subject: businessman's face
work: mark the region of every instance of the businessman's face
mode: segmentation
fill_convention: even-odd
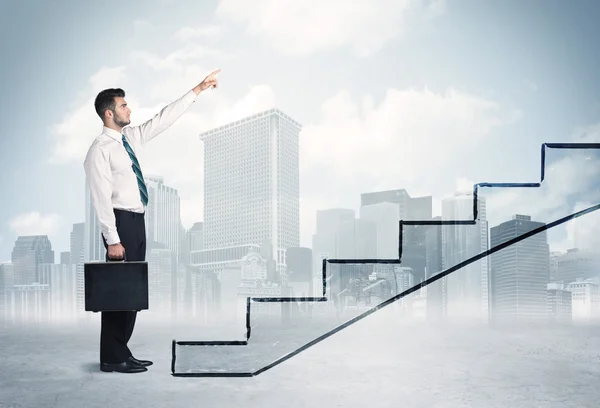
[[[113,120],[116,125],[123,127],[130,124],[130,119],[131,111],[128,107],[126,102],[124,98],[120,97],[115,97],[115,109],[113,113]]]

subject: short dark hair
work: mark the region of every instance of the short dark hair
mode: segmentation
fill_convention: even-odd
[[[95,100],[95,110],[102,120],[104,120],[104,114],[107,109],[109,109],[114,112],[115,108],[115,97],[125,97],[125,93],[123,89],[119,88],[110,88],[102,91],[98,94]]]

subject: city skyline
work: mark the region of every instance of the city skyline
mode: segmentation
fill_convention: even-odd
[[[546,232],[545,231],[540,234],[538,234],[524,241],[523,244],[518,244],[515,246],[508,247],[508,251],[513,251],[518,250],[519,246],[523,245],[527,246],[526,250],[528,254],[539,259],[539,255],[535,255],[536,251],[531,249],[530,244],[524,245],[528,242],[533,242],[532,239],[545,243],[545,255],[542,255],[542,259],[545,259],[545,267],[539,270],[543,274],[537,278],[540,282],[540,285],[537,285],[538,289],[535,290],[541,291],[538,296],[542,296],[538,300],[538,312],[537,310],[538,317],[547,318],[545,310],[547,308],[546,301],[547,291],[550,291],[550,285],[546,290],[546,285],[554,282],[558,282],[558,284],[562,285],[558,290],[563,290],[562,287],[564,287],[566,291],[567,286],[574,286],[575,290],[583,290],[582,294],[576,296],[584,296],[585,299],[589,299],[590,294],[589,296],[590,284],[593,291],[598,292],[599,295],[598,288],[599,283],[598,280],[600,276],[597,271],[600,264],[597,263],[600,258],[596,255],[600,255],[597,252],[595,253],[587,251],[583,251],[577,252],[579,250],[577,248],[573,248],[569,249],[566,253],[558,253],[550,251],[547,242]],[[516,238],[519,234],[514,235],[510,235],[510,230],[506,230],[505,225],[516,222],[522,222],[519,220],[523,220],[531,223],[535,226],[539,226],[544,224],[542,223],[530,221],[527,221],[531,219],[528,215],[514,215],[510,221],[506,221],[501,224],[491,228],[489,231],[491,233],[490,238],[491,247],[497,245],[503,241],[505,241],[509,238]],[[28,281],[37,282],[42,282],[40,288],[42,288],[46,285],[51,281],[53,274],[57,279],[67,282],[60,285],[66,285],[71,288],[73,284],[68,283],[69,278],[65,277],[58,277],[58,268],[55,272],[53,268],[48,269],[48,266],[53,266],[48,264],[48,260],[44,260],[44,261],[38,264],[38,261],[35,262],[36,266],[44,270],[46,275],[41,280],[33,277],[26,282],[20,282],[23,284],[31,283]],[[155,261],[153,258],[154,249],[150,249],[148,258],[149,258],[150,269],[151,273],[157,274],[161,274],[161,269],[164,270],[164,266],[153,265]],[[550,265],[551,260],[552,256],[557,257],[558,261],[557,265],[565,264],[568,270],[563,267],[559,266],[559,270],[562,270],[557,277],[556,273],[555,271],[554,279],[552,279],[552,273]],[[494,265],[496,269],[491,275],[492,277],[496,275],[496,279],[503,276],[506,278],[506,275],[502,273],[500,275],[498,272],[498,263],[494,264],[494,258],[498,258],[500,255],[492,255],[491,259],[493,267]],[[413,284],[418,283],[418,279],[416,280],[411,277],[409,286],[404,283],[401,290],[399,286],[399,291],[405,290],[411,287]],[[45,242],[45,252],[51,251],[51,243],[48,241],[43,241],[43,239],[47,239],[47,237],[37,237],[39,238],[43,238],[41,242]],[[188,306],[180,305],[174,307],[172,303],[168,303],[177,310],[175,313],[179,313],[183,311]],[[465,280],[464,278],[460,278],[461,273],[455,274],[445,279]],[[568,265],[573,263],[572,262],[580,257],[582,261],[577,261],[579,262],[584,261],[585,262],[578,267],[575,263],[573,267]],[[173,271],[169,270],[168,273],[169,275],[173,274],[177,274],[182,277],[183,279],[184,275],[179,275],[183,270],[178,269]],[[498,234],[499,233],[494,234],[494,230],[498,230],[500,228],[504,228],[509,234],[507,237],[506,233]],[[597,309],[591,317],[594,318],[600,317],[600,308]],[[29,277],[33,272],[35,275],[35,271],[28,269],[26,274],[21,276],[25,277]],[[83,231],[83,227],[79,224],[74,224],[74,232],[78,229]],[[600,298],[592,297],[593,304],[599,303],[597,304],[600,305]],[[458,298],[450,292],[448,292],[447,297],[451,299],[456,297],[455,301],[461,298]],[[449,248],[445,249],[447,244],[442,244],[443,249],[444,251],[448,249],[452,251],[456,251],[456,248],[452,249]],[[83,299],[78,299],[77,305],[78,309],[82,309],[82,303],[78,303]],[[577,313],[585,313],[589,313],[585,307]],[[502,268],[506,268],[506,261],[501,261]],[[53,306],[53,310],[58,308],[59,309],[62,307],[63,309],[67,306]],[[65,261],[70,261],[72,259],[74,254],[71,254],[71,258],[65,258]],[[11,271],[17,272],[18,263]],[[401,265],[401,269],[410,269],[413,275],[414,273],[411,268],[406,268]],[[55,289],[52,285],[46,288],[56,291],[56,287]],[[22,240],[32,239],[29,237],[21,237],[21,241]],[[60,273],[64,274],[69,272],[65,269]],[[487,298],[481,298],[481,301],[487,302]],[[445,270],[448,266],[453,266],[453,264],[449,264],[444,267]],[[151,291],[151,297],[154,298],[155,294]],[[531,227],[526,227],[524,231],[525,233],[527,229],[531,229]],[[540,307],[544,309],[543,313],[539,310]],[[74,274],[77,269],[74,268],[72,270]],[[16,279],[17,275],[15,273],[15,284],[17,283]],[[153,272],[152,272],[156,267],[160,268]],[[64,265],[56,264],[56,266],[66,266]],[[581,289],[576,289],[578,284]],[[18,247],[16,247],[15,251],[19,251]],[[465,293],[462,293],[461,297],[464,297]],[[584,306],[578,306],[579,310]],[[161,309],[161,307],[155,307],[155,309]],[[590,301],[588,300],[584,300],[584,303]],[[588,261],[585,260],[589,257],[591,256]],[[492,272],[493,268],[490,268],[490,272]],[[434,274],[438,273],[435,270],[433,273]],[[40,283],[35,283],[35,285],[40,285]],[[496,287],[493,284],[490,288],[494,287]],[[574,300],[576,295],[574,291]],[[370,204],[376,206],[378,204]],[[160,247],[156,248],[160,251]],[[166,246],[163,250],[167,250]],[[181,306],[185,306],[182,310]],[[507,250],[502,250],[506,253]],[[586,261],[589,266],[586,266]],[[153,290],[158,290],[158,287]],[[42,276],[38,274],[37,277]],[[589,281],[591,277],[593,280]],[[185,231],[189,233],[191,231]],[[585,275],[581,275],[582,272]],[[589,293],[586,296],[585,293]],[[591,296],[597,296],[596,294]],[[492,299],[490,296],[490,302]],[[527,297],[523,298],[527,300]],[[456,196],[462,198],[464,197]],[[497,241],[500,239],[502,241]],[[178,298],[178,303],[180,302]],[[476,253],[471,254],[475,255]],[[492,303],[495,305],[495,302]],[[468,209],[466,212],[468,213]],[[464,243],[461,245],[465,245]],[[429,252],[429,248],[427,251]],[[319,273],[317,270],[317,274]],[[46,274],[50,273],[50,275]],[[172,278],[168,278],[169,280]],[[162,308],[164,309],[164,305]],[[458,251],[461,252],[462,250]]]
[[[265,19],[265,26],[250,35],[240,35],[251,21],[264,21],[255,10],[212,2],[195,5],[186,12],[173,10],[161,0],[153,0],[153,6],[140,15],[133,5],[125,5],[123,11],[135,19],[115,16],[126,29],[124,43],[107,62],[102,50],[105,45],[92,37],[72,37],[55,30],[47,31],[43,22],[55,9],[32,9],[25,19],[43,33],[19,38],[21,45],[4,50],[8,61],[24,61],[36,73],[26,81],[8,81],[7,92],[17,98],[4,114],[9,118],[1,146],[6,177],[0,180],[0,190],[9,194],[0,209],[0,260],[6,261],[16,235],[48,233],[59,252],[68,248],[67,230],[84,219],[82,155],[101,125],[93,110],[92,98],[104,87],[119,85],[126,89],[134,123],[140,123],[194,84],[200,74],[221,66],[221,89],[203,95],[190,113],[147,148],[145,174],[158,174],[181,193],[182,224],[187,228],[202,218],[202,149],[198,133],[277,106],[305,125],[300,135],[301,246],[309,243],[315,226],[314,213],[319,208],[349,207],[358,211],[360,191],[405,188],[416,196],[432,194],[436,211],[442,198],[461,185],[484,181],[515,181],[537,179],[539,169],[533,160],[542,142],[598,141],[598,102],[593,53],[584,51],[597,28],[590,19],[595,13],[563,6],[543,7],[514,1],[469,5],[442,2],[374,7],[366,19],[363,6],[342,12],[345,18],[358,18],[363,24],[337,24],[328,29],[319,16],[332,10],[311,9],[303,16],[306,25],[297,26],[293,14],[282,14],[281,26]],[[38,99],[26,112],[20,109],[22,97],[43,88],[50,94],[61,95],[61,103],[47,104]],[[66,26],[80,20],[87,7],[69,7],[54,16]],[[21,51],[67,43],[72,46],[57,49],[41,62],[36,55],[21,55]],[[578,162],[565,163],[565,186],[575,186]],[[3,78],[21,78],[22,70],[10,64],[2,66]],[[322,42],[302,33],[308,27],[321,27]],[[552,196],[543,196],[566,213],[573,207]],[[162,17],[166,13],[178,24],[167,24]],[[40,82],[47,74],[62,80]],[[17,4],[8,4],[7,14],[20,8]],[[546,215],[523,210],[540,220]],[[18,18],[3,25],[8,31]],[[89,24],[101,24],[96,15]],[[316,82],[306,72],[319,76]],[[506,167],[506,158],[515,159]]]
[[[70,248],[63,248],[63,250],[59,250],[54,245],[52,248],[54,263],[61,264],[61,255],[70,252],[65,250]],[[318,209],[315,215],[315,219],[318,212],[335,210],[352,211],[353,215],[355,213],[354,209],[342,206],[340,207]],[[472,216],[472,196],[469,196],[469,207],[467,212],[463,212],[464,217],[458,217],[461,219],[467,219]],[[577,248],[577,245],[573,245],[561,248],[551,247],[551,251],[564,253],[573,248]],[[20,239],[28,237],[49,237],[45,234],[33,234],[29,235],[21,235],[16,237],[15,243]],[[148,177],[149,182],[156,182],[159,180],[162,185],[163,179],[161,176],[153,175]],[[450,196],[446,197],[442,201],[465,195],[465,190],[461,190],[456,192],[454,197]],[[204,224],[205,220],[199,220],[194,222],[190,228],[186,229],[184,228],[185,231],[191,231],[199,224]],[[446,218],[441,218],[439,214],[433,213],[432,219],[436,217],[439,219],[452,219],[452,217]],[[430,219],[428,218],[405,218],[405,220],[417,220],[415,219],[423,220]],[[509,219],[505,219],[498,224],[488,227],[488,232],[492,228],[504,222]],[[73,224],[72,227],[79,225],[85,225],[89,222],[82,222]],[[101,244],[101,239],[99,236],[95,241],[96,244]],[[11,261],[9,257],[7,257],[8,260],[0,262],[0,264],[5,263],[10,263]],[[98,224],[96,220],[89,220],[91,225]],[[98,249],[100,252],[104,250],[102,246],[98,245]],[[99,257],[88,256],[89,259],[99,259]],[[312,247],[312,245],[299,245],[303,247]],[[178,190],[171,189],[176,195]],[[97,233],[99,230],[97,225],[95,226]],[[364,192],[363,194],[368,194],[374,192]],[[397,252],[397,245],[393,245]],[[98,250],[93,253],[99,254]],[[481,198],[485,201],[485,196]],[[360,215],[355,218],[356,219],[360,218]],[[573,224],[580,220],[575,220]],[[565,214],[562,216],[566,216],[570,214]],[[74,232],[70,231],[68,232],[71,234]]]
[[[432,205],[431,196],[411,197],[403,188],[397,190],[361,193],[361,210],[359,216],[349,209],[339,209],[319,210],[315,216],[319,217],[319,212],[324,214],[332,211],[343,212],[345,220],[334,221],[332,233],[337,234],[335,248],[322,247],[321,250],[332,251],[327,257],[334,258],[381,258],[385,254],[391,255],[390,249],[398,245],[390,246],[388,241],[393,241],[398,228],[387,228],[396,225],[400,218],[407,220],[424,220],[442,217],[432,217]],[[176,313],[187,310],[188,305],[177,296],[177,292],[187,292],[186,285],[190,285],[185,270],[177,266],[177,260],[170,268],[168,259],[174,256],[178,259],[183,259],[183,265],[195,263],[192,259],[185,259],[179,252],[183,250],[192,250],[186,246],[180,246],[180,237],[191,232],[191,229],[186,231],[181,227],[177,190],[163,184],[163,178],[159,176],[148,176],[150,199],[148,215],[146,221],[149,234],[149,261],[151,273],[151,292],[153,298],[156,292],[165,292],[158,298],[164,298],[157,307],[164,313]],[[401,269],[410,270],[410,286],[402,285],[404,291],[415,283],[420,282],[428,276],[453,266],[467,256],[472,256],[484,251],[490,245],[494,244],[494,231],[509,221],[504,220],[501,224],[488,228],[486,205],[488,198],[479,196],[478,217],[481,221],[480,231],[474,226],[451,226],[441,227],[441,247],[433,251],[441,250],[440,254],[442,262],[439,270],[430,270],[425,273],[425,258],[431,257],[429,246],[423,254],[414,258],[417,247],[426,244],[425,236],[417,230],[405,230],[404,249],[405,256]],[[82,260],[89,261],[103,260],[103,254],[91,249],[100,246],[96,219],[88,218],[85,223],[74,223],[71,235],[71,253],[52,251],[50,242],[45,236],[39,237],[45,249],[43,262],[33,261],[35,265],[17,263],[13,271],[16,284],[39,284],[44,281],[36,268],[51,263],[48,254],[54,254],[61,257],[61,262],[77,263],[77,274],[81,275]],[[480,308],[484,316],[488,314],[487,307],[475,306],[480,303],[487,305],[490,301],[487,294],[491,287],[488,278],[490,270],[487,258],[481,262],[481,272],[472,271],[476,273],[474,284],[469,282],[474,278],[467,278],[465,274],[473,274],[466,269],[446,278],[449,283],[444,284],[447,292],[444,296],[445,302],[455,302],[460,299],[459,303],[470,297],[477,303],[470,306],[467,300],[466,306]],[[470,219],[472,215],[474,197],[465,191],[459,191],[443,201],[443,219]],[[572,256],[574,247],[570,247],[567,254],[558,254],[548,244],[548,239],[545,232],[540,237],[548,248],[546,254],[542,256],[546,263],[545,272],[539,278],[538,296],[546,296],[546,284],[552,282],[550,267],[551,255],[560,259],[565,255]],[[83,284],[82,276],[77,276],[77,308],[81,314],[83,302],[82,290]],[[249,229],[249,235],[237,244],[258,245],[261,238],[253,241],[254,233]],[[202,225],[198,232],[202,232],[201,240],[203,244],[191,252],[205,248],[205,223],[195,223],[194,227]],[[268,146],[273,145],[269,138],[259,139],[258,146],[263,145]],[[230,194],[239,188],[235,183],[226,182]],[[531,219],[530,215],[512,215],[512,219]],[[218,169],[209,171],[210,177],[220,178]],[[13,259],[19,260],[19,245],[13,250]],[[256,165],[259,170],[263,164],[269,162],[267,155]],[[88,199],[86,213],[91,216],[94,212]],[[570,280],[579,279],[581,272],[573,271]],[[444,307],[450,316],[454,307],[447,303]],[[466,241],[464,235],[456,235],[461,228],[467,230]],[[537,306],[545,308],[545,302],[541,297]],[[32,237],[20,237],[18,241],[28,242]],[[468,248],[474,243],[480,247],[474,251]],[[352,232],[356,226],[365,224],[360,230]],[[222,210],[217,206],[209,212],[218,212]],[[258,223],[271,222],[270,216]],[[581,237],[576,235],[572,240],[581,242]],[[27,266],[27,270],[20,271],[19,265]],[[357,246],[359,241],[365,246],[362,250]],[[369,222],[374,228],[373,233],[369,232]],[[157,264],[163,257],[167,264]],[[560,281],[568,284],[575,283],[564,279]],[[319,272],[316,271],[316,284],[319,280]],[[359,251],[351,255],[348,248],[355,248],[350,251]],[[199,296],[193,288],[192,289],[193,296]],[[240,222],[249,222],[243,216]],[[237,259],[249,253],[243,252]],[[244,203],[243,199],[234,210]],[[245,217],[255,217],[249,213]],[[312,254],[318,258],[320,253]],[[545,225],[538,221],[536,225]],[[285,167],[285,161],[280,165]],[[216,247],[223,247],[222,243]],[[172,255],[165,253],[172,251]],[[457,292],[454,287],[460,288]],[[210,243],[206,248],[211,248]],[[211,267],[207,271],[212,272]],[[41,283],[42,287],[47,283]],[[346,240],[349,235],[350,241]],[[380,247],[383,243],[385,248]],[[84,242],[80,242],[82,237]]]

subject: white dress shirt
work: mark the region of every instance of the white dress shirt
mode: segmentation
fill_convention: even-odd
[[[163,108],[160,112],[151,119],[138,126],[125,126],[120,133],[103,125],[103,131],[94,141],[89,149],[84,162],[85,176],[91,192],[92,202],[96,212],[102,234],[109,245],[121,242],[116,228],[115,217],[113,209],[121,209],[139,213],[143,213],[145,209],[141,199],[136,176],[132,168],[132,161],[125,148],[122,141],[122,134],[124,134],[133,151],[137,153],[144,144],[171,126],[195,101],[198,96],[191,90],[182,97]],[[144,166],[140,161],[140,167],[144,172]]]

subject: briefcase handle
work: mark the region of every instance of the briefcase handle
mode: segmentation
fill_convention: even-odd
[[[112,259],[107,256],[108,262],[125,262],[126,260],[126,252],[124,251],[122,259]]]

